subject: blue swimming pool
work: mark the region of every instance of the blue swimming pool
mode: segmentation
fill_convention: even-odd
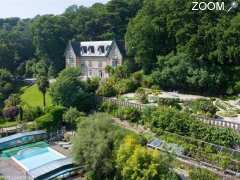
[[[12,157],[12,159],[27,171],[37,168],[41,166],[50,162],[64,158],[66,157],[49,147],[34,147],[32,148],[26,149],[19,151],[16,155]]]

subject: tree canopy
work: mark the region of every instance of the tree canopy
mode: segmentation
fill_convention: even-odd
[[[143,70],[147,73],[154,72],[155,83],[161,87],[167,89],[177,89],[210,94],[233,93],[235,84],[240,80],[239,75],[239,63],[240,49],[238,43],[240,35],[238,30],[240,25],[240,15],[235,11],[228,13],[220,11],[191,11],[192,2],[187,0],[177,1],[179,0],[149,0],[144,2],[143,7],[134,19],[130,21],[126,35],[126,44],[128,52],[133,58],[134,62],[140,65]],[[224,1],[227,6],[228,2]]]

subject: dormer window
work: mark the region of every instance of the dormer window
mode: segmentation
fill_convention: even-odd
[[[88,49],[89,52],[93,54],[94,52],[95,54],[95,51],[94,46],[89,46]]]
[[[87,54],[87,47],[86,46],[82,46],[81,49],[81,50],[83,54]]]
[[[100,54],[104,54],[105,53],[105,49],[104,46],[100,46],[99,45],[98,50]]]

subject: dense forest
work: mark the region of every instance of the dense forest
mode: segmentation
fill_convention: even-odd
[[[240,54],[239,39],[240,41],[240,14],[236,11],[231,11],[229,14],[224,11],[192,11],[192,2],[187,0],[112,0],[105,4],[96,3],[90,8],[75,5],[68,7],[62,15],[53,15],[37,16],[32,19],[22,19],[16,18],[0,19],[0,68],[6,69],[16,76],[32,77],[37,74],[46,73],[50,76],[56,76],[58,72],[64,68],[64,53],[66,45],[69,40],[77,41],[84,40],[99,40],[114,39],[125,44],[126,50],[125,64],[130,72],[143,70],[144,74],[148,76],[152,81],[154,85],[163,89],[184,91],[203,94],[238,94],[240,91],[240,64],[239,60]],[[230,2],[225,1],[226,5]]]

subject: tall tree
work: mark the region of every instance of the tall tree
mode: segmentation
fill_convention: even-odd
[[[63,69],[65,64],[64,57],[65,50],[67,43],[71,38],[72,34],[71,26],[68,19],[63,16],[59,16],[47,15],[45,16],[41,16],[36,18],[31,25],[31,30],[33,37],[33,41],[34,45],[36,48],[36,54],[40,57],[47,59],[47,63],[53,66],[57,72],[58,72]]]
[[[43,106],[46,107],[46,96],[47,90],[49,87],[49,81],[47,77],[45,76],[40,76],[37,81],[37,83],[39,91],[41,91],[41,92],[43,96]]]

